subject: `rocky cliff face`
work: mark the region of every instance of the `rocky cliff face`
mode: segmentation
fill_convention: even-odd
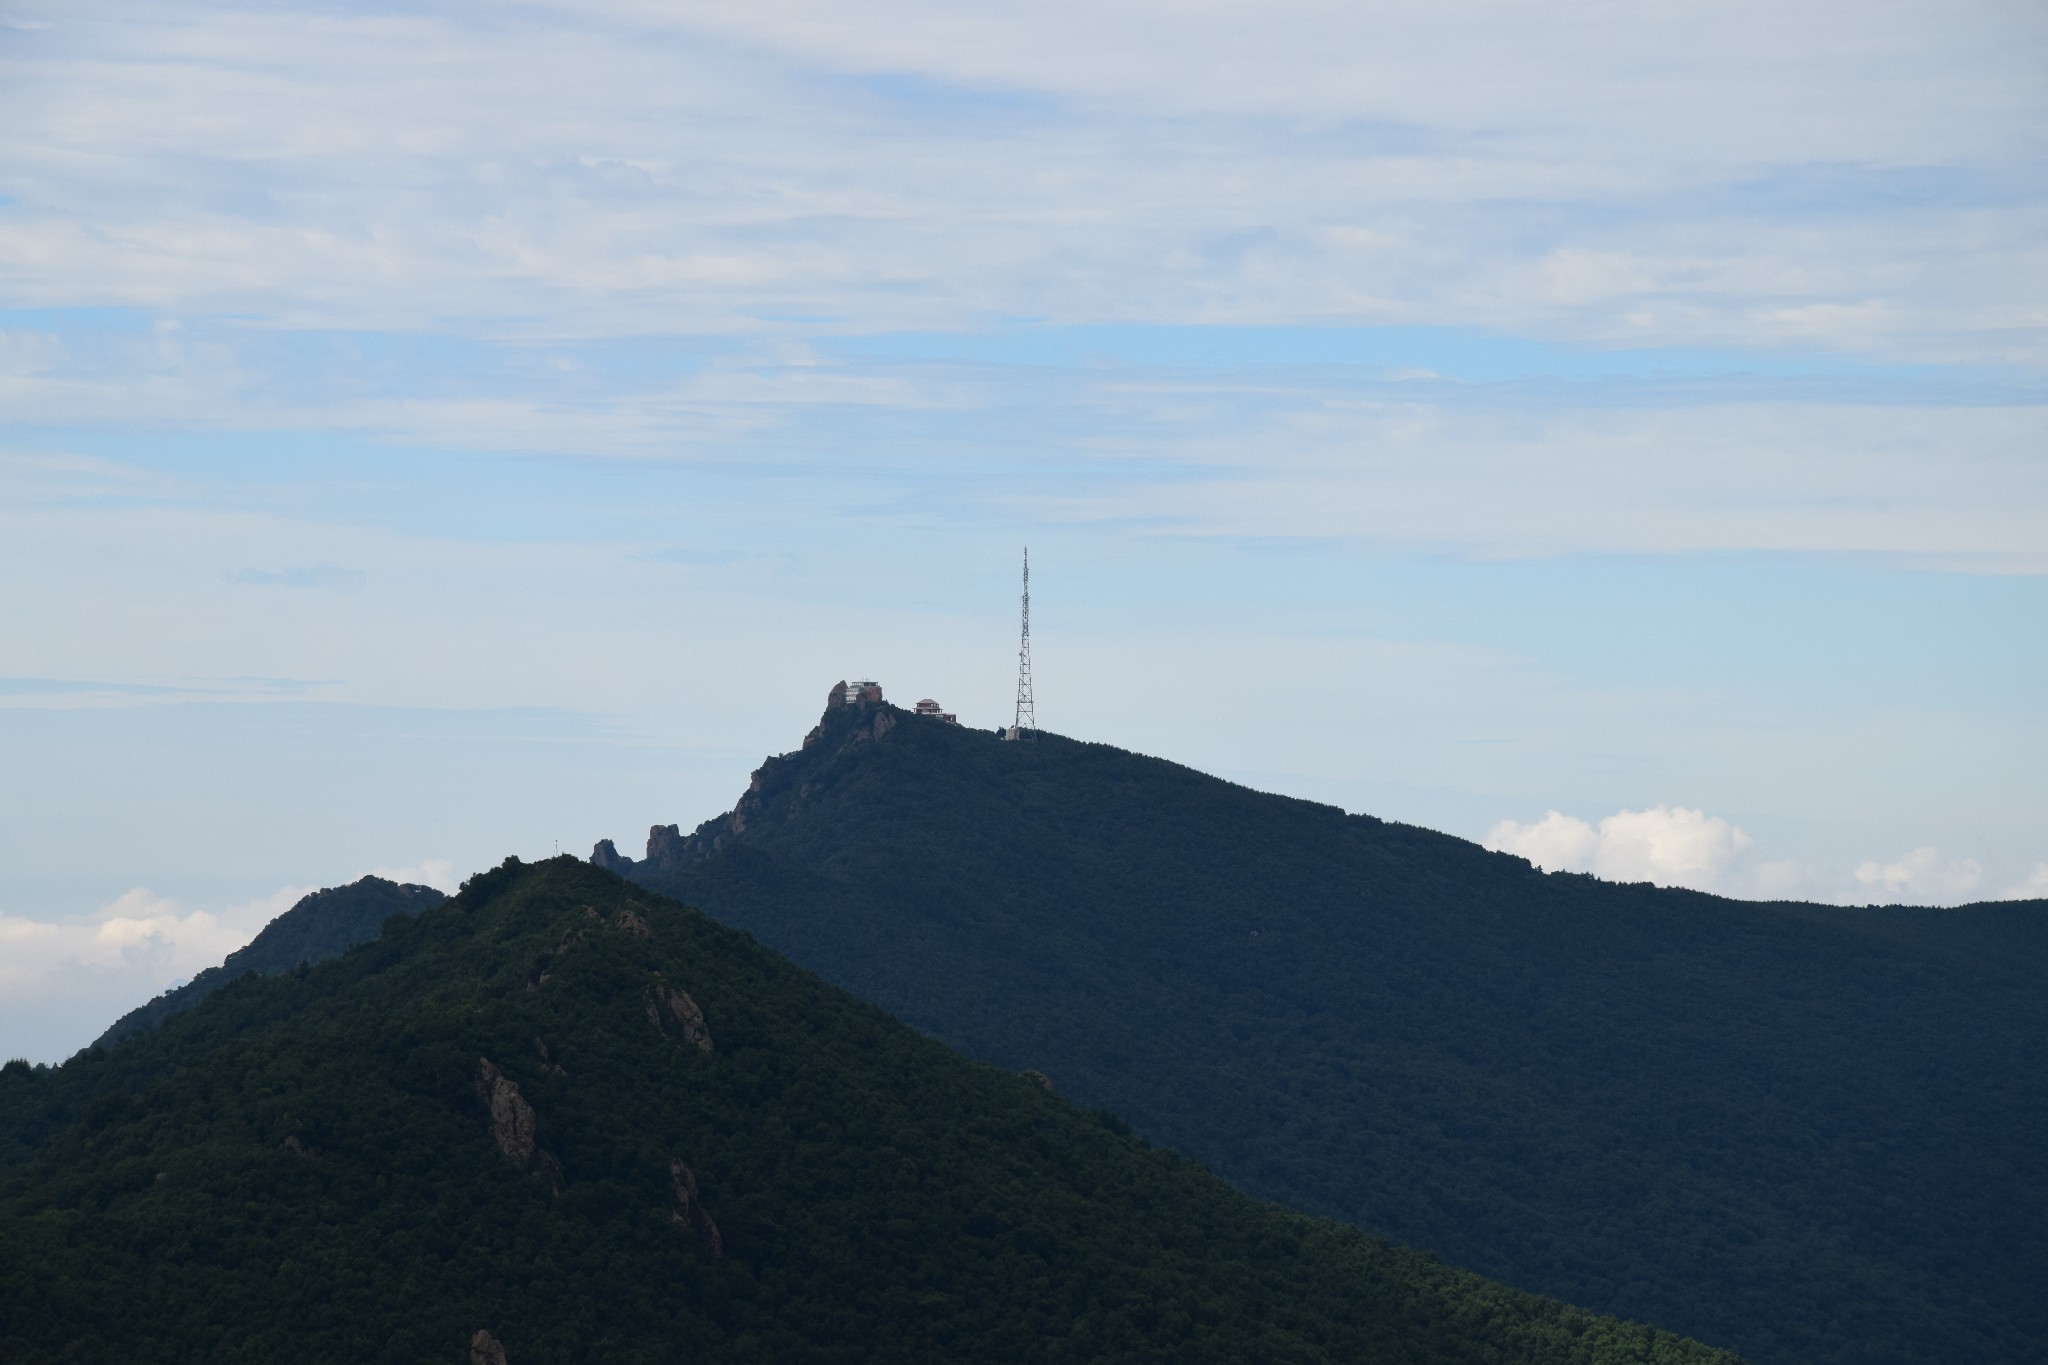
[[[649,996],[646,1011],[649,1018],[664,1034],[679,1034],[687,1042],[709,1054],[715,1048],[701,1008],[687,992],[672,990],[666,983],[658,981]]]
[[[522,1167],[531,1163],[536,1145],[534,1111],[521,1095],[517,1085],[507,1077],[488,1059],[480,1059],[477,1092],[487,1107],[493,1139],[506,1156]]]
[[[654,826],[649,831],[644,858],[637,861],[619,853],[612,839],[598,841],[589,857],[589,863],[619,875],[671,871],[715,853],[769,814],[765,791],[782,769],[798,760],[813,758],[820,745],[841,749],[882,741],[906,714],[884,702],[879,686],[865,687],[849,698],[845,682],[833,686],[821,722],[807,734],[802,751],[770,758],[751,775],[749,787],[729,813],[705,822],[686,836],[676,824]],[[799,801],[811,792],[806,785],[795,794]]]

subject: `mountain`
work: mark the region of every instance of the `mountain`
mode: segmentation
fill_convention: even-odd
[[[1255,1196],[1350,1222],[1511,1284],[1724,1344],[1765,1365],[2016,1365],[2048,1358],[2048,998],[2048,902],[1938,910],[1755,903],[1556,874],[1439,833],[1246,789],[1161,760],[1051,735],[1016,743],[833,691],[834,702],[801,750],[765,762],[732,812],[689,833],[658,826],[641,861],[601,844],[592,859],[701,908],[976,1059],[1043,1070],[1080,1105],[1106,1107]]]
[[[376,937],[386,919],[393,914],[413,915],[444,900],[444,894],[432,888],[367,876],[352,884],[312,892],[266,926],[248,945],[228,955],[221,966],[203,970],[191,980],[119,1018],[94,1044],[105,1047],[157,1026],[249,971],[268,976],[289,972],[302,963],[321,962],[358,943]]]
[[[1035,1078],[971,1063],[714,921],[570,858],[482,873],[447,903],[388,921],[376,942],[279,977],[243,976],[152,1032],[52,1070],[0,1067],[0,1117],[45,1085],[98,1088],[85,1117],[0,1174],[0,1357],[12,1362],[653,1362],[1361,1361],[1706,1365],[1733,1359],[1684,1339],[1511,1291],[1344,1227],[1252,1202],[1190,1163],[1071,1105]],[[121,1067],[121,1086],[91,1079]]]

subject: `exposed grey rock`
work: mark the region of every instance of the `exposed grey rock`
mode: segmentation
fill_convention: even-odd
[[[695,1229],[705,1250],[714,1257],[722,1257],[722,1239],[714,1221],[702,1204],[696,1179],[692,1171],[679,1160],[672,1160],[670,1169],[677,1207],[672,1212],[672,1221],[678,1225]]]
[[[648,836],[645,861],[649,866],[664,867],[679,866],[690,860],[696,835],[687,839],[681,833],[678,825],[652,826]]]
[[[665,982],[658,982],[647,1004],[648,1017],[664,1034],[677,1033],[706,1053],[714,1052],[714,1045],[701,1009],[686,992],[671,990]]]
[[[480,1329],[472,1339],[470,1353],[471,1365],[509,1365],[504,1346],[487,1330]]]
[[[794,757],[786,755],[769,760],[751,774],[748,787],[730,812],[704,822],[687,835],[676,824],[651,826],[644,859],[638,862],[619,855],[610,841],[602,841],[592,850],[591,863],[637,879],[651,873],[673,872],[718,852],[760,822],[771,810],[771,778],[777,766]],[[848,747],[881,741],[898,723],[899,713],[885,702],[878,684],[866,684],[849,696],[849,686],[843,681],[830,689],[825,715],[804,741],[806,748],[829,734],[837,734],[840,743]],[[811,794],[807,784],[799,799]]]
[[[487,1059],[480,1058],[478,1093],[489,1108],[492,1136],[502,1152],[518,1165],[525,1166],[531,1162],[535,1149],[535,1113],[520,1093],[517,1085],[502,1073]]]

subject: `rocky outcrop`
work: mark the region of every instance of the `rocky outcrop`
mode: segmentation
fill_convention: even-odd
[[[697,833],[685,838],[676,824],[650,827],[646,848],[645,865],[654,868],[673,868],[694,860],[701,840]]]
[[[504,1346],[487,1330],[480,1329],[471,1340],[470,1359],[471,1365],[509,1365]]]
[[[756,786],[752,786],[729,814],[707,822],[687,837],[681,833],[678,825],[656,826],[649,830],[646,858],[636,866],[656,870],[673,870],[716,852],[745,829],[748,817],[760,804]]]
[[[722,1238],[714,1221],[702,1204],[696,1179],[692,1171],[680,1160],[673,1160],[670,1167],[676,1205],[670,1217],[675,1224],[694,1230],[707,1253],[714,1257],[722,1256]]]
[[[798,760],[795,754],[769,759],[750,776],[749,786],[730,812],[707,821],[686,835],[677,824],[651,826],[644,859],[637,862],[620,854],[610,839],[594,846],[589,862],[620,875],[672,872],[711,855],[768,817],[793,818],[787,784],[773,781],[784,766]],[[841,681],[830,690],[824,716],[803,742],[806,750],[823,741],[844,748],[883,740],[896,726],[902,714],[884,702],[880,686],[866,685],[850,696],[848,685]],[[771,812],[770,789],[779,786],[780,793]],[[805,784],[800,798],[810,793],[810,784]]]
[[[534,1038],[535,1046],[541,1060],[543,1068],[557,1075],[567,1075],[566,1071],[552,1058],[550,1051],[542,1038],[536,1034]]]
[[[834,711],[849,707],[863,708],[883,705],[884,695],[880,684],[872,681],[865,681],[852,688],[843,680],[833,686],[827,696],[826,715],[828,720]]]
[[[564,932],[553,949],[537,958],[529,972],[527,989],[536,990],[544,986],[551,980],[554,967],[562,956],[584,939],[594,926],[603,923],[602,917],[594,907],[587,905],[580,907],[584,922],[571,924]]]
[[[700,1006],[685,992],[671,990],[665,982],[658,981],[647,1001],[646,1011],[651,1021],[666,1035],[677,1034],[707,1054],[715,1050]]]
[[[506,1156],[522,1167],[530,1164],[536,1148],[534,1111],[521,1095],[517,1086],[486,1058],[481,1058],[476,1090],[488,1109],[493,1140]]]
[[[652,940],[652,928],[629,908],[623,908],[617,913],[612,921],[613,927],[644,940]]]

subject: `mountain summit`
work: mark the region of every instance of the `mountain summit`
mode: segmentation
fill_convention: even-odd
[[[1255,1195],[1351,1222],[1525,1288],[1683,1330],[1772,1365],[2037,1361],[2048,1357],[2048,1091],[2048,902],[1928,910],[1757,903],[1541,871],[1461,839],[1237,786],[1162,760],[1048,734],[1019,745],[837,690],[801,749],[764,762],[733,810],[688,832],[661,825],[636,861],[601,843],[592,860],[698,906],[971,1056],[1008,1068],[1038,1068],[1083,1106],[1104,1106]]]

